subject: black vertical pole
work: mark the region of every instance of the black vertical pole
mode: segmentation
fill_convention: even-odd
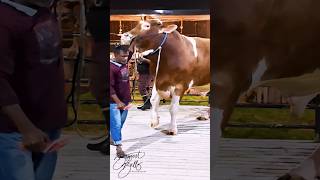
[[[315,140],[316,142],[320,142],[320,107],[318,106],[316,106],[315,109]]]

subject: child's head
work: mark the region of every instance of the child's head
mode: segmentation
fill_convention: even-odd
[[[129,54],[128,50],[128,46],[124,45],[116,45],[114,49],[115,62],[116,60],[117,62],[122,64],[126,64],[128,59],[127,59]]]

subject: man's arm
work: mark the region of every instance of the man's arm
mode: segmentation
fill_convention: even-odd
[[[18,131],[22,134],[23,138],[23,145],[29,149],[33,151],[40,151],[46,146],[45,142],[49,139],[47,137],[42,131],[35,127],[25,114],[19,105],[19,101],[17,96],[10,84],[8,80],[11,75],[13,74],[15,65],[13,57],[15,52],[11,48],[13,39],[10,38],[10,33],[8,29],[0,27],[0,79],[0,113],[6,115],[9,119],[13,121],[18,129]]]
[[[19,132],[21,133],[23,137],[22,142],[24,147],[28,149],[36,152],[41,151],[46,148],[46,146],[49,141],[49,139],[47,135],[39,129],[35,127],[33,123],[30,121],[21,108],[18,104],[12,104],[14,105],[9,105],[1,107],[1,113],[5,114],[8,117],[14,122],[17,127]]]

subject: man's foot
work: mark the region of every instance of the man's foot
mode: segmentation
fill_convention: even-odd
[[[117,153],[117,157],[120,158],[124,158],[126,155],[124,151],[122,150],[122,146],[121,145],[117,145],[116,149]]]
[[[102,147],[106,144],[108,145],[109,141],[110,141],[108,137],[107,139],[106,139],[103,141],[99,143],[93,144],[89,144],[91,143],[87,144],[87,149],[91,150],[92,151],[100,151]]]

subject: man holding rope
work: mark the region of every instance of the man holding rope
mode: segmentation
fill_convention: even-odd
[[[61,130],[65,125],[67,118],[67,109],[64,97],[64,81],[62,51],[59,26],[55,16],[51,12],[49,8],[52,4],[54,0],[0,0],[0,114],[0,180],[51,180],[55,169],[57,157],[57,152],[46,153],[45,150],[51,142],[59,138]]]
[[[122,158],[126,155],[122,149],[122,128],[126,120],[128,112],[128,106],[131,101],[130,88],[129,73],[127,65],[128,55],[128,47],[121,45],[116,46],[114,52],[116,58],[110,61],[110,119],[111,135],[113,140],[113,144],[116,146],[117,154],[118,158]]]

